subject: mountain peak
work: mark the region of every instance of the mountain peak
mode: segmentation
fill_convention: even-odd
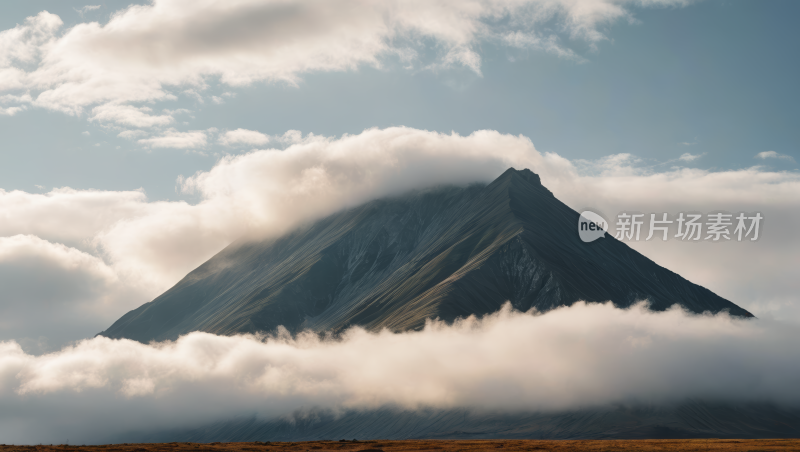
[[[500,189],[511,189],[515,192],[524,192],[530,195],[537,193],[541,194],[545,194],[551,197],[555,196],[547,188],[543,186],[539,175],[526,168],[519,170],[512,167],[507,170],[491,183],[489,185],[489,190]]]
[[[512,167],[507,170],[500,176],[495,181],[512,180],[523,180],[530,183],[537,185],[542,185],[539,175],[526,168],[519,170]]]

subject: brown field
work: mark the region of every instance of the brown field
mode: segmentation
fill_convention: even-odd
[[[97,446],[53,445],[21,446],[0,445],[0,452],[219,452],[326,451],[432,451],[441,452],[498,450],[511,451],[695,451],[800,451],[800,439],[772,439],[742,440],[720,439],[691,439],[687,440],[456,440],[340,441],[226,443],[166,443],[101,445]]]

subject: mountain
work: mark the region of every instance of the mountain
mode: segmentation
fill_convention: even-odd
[[[372,439],[624,439],[711,438],[797,438],[800,433],[800,411],[766,403],[730,403],[689,400],[684,402],[659,406],[645,405],[614,405],[589,409],[555,412],[522,412],[518,413],[484,412],[462,409],[440,410],[433,409],[405,410],[388,408],[364,411],[351,410],[340,413],[309,411],[282,418],[263,420],[253,417],[213,423],[197,428],[145,432],[133,432],[109,438],[110,443],[133,442],[294,441],[336,440],[341,438]]]
[[[301,330],[338,331],[355,324],[371,330],[387,329],[399,331],[422,328],[426,318],[452,319],[497,311],[506,300],[522,312],[534,308],[544,311],[583,300],[590,302],[611,301],[622,308],[647,298],[653,310],[663,310],[676,303],[695,313],[727,311],[736,316],[753,317],[748,311],[662,267],[610,236],[587,244],[579,240],[577,229],[579,214],[555,198],[532,171],[510,169],[488,185],[437,188],[375,201],[338,213],[276,239],[257,241],[244,239],[230,245],[156,299],[128,313],[101,334],[113,338],[128,338],[144,342],[172,339],[194,330],[226,335],[273,330],[281,325],[293,332]]]

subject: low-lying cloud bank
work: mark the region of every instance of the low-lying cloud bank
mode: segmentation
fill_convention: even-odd
[[[677,402],[690,398],[735,402],[767,401],[795,408],[800,406],[800,348],[786,345],[800,343],[800,330],[775,321],[733,319],[726,315],[693,315],[677,309],[655,314],[641,304],[624,311],[606,304],[579,304],[542,314],[512,312],[509,307],[482,319],[470,318],[450,326],[432,321],[422,332],[372,334],[354,327],[339,340],[322,340],[313,335],[267,337],[243,336],[227,337],[195,332],[172,342],[145,345],[128,340],[90,339],[51,354],[36,357],[23,352],[15,342],[0,342],[0,435],[7,443],[95,442],[123,432],[193,426],[242,415],[266,418],[288,415],[300,409],[367,409],[390,406],[414,409],[429,407],[504,411],[577,409],[620,402],[655,404]]]

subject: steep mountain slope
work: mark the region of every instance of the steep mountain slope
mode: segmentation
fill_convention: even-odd
[[[241,240],[225,249],[156,299],[128,313],[101,334],[113,338],[129,338],[141,341],[172,339],[195,330],[223,334],[269,331],[281,325],[289,329],[338,330],[357,324],[373,330],[388,328],[396,331],[421,328],[426,318],[448,319],[496,311],[507,300],[522,311],[534,307],[543,311],[580,300],[602,302],[610,300],[623,308],[640,299],[650,299],[652,309],[663,310],[677,302],[693,312],[728,310],[732,315],[751,316],[746,310],[658,265],[610,236],[588,244],[580,241],[577,232],[579,214],[555,198],[532,171],[510,169],[489,185],[441,188],[373,202],[331,216],[278,239],[259,242]]]

